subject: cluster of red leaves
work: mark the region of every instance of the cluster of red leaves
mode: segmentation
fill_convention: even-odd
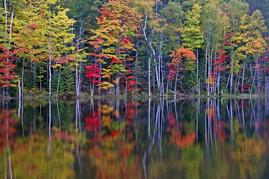
[[[88,130],[90,132],[96,132],[100,129],[101,123],[100,117],[98,112],[90,112],[86,118],[85,121],[85,126],[86,130]]]
[[[86,66],[86,76],[90,81],[90,82],[94,84],[98,84],[102,81],[100,81],[101,74],[101,70],[97,64],[93,64]]]
[[[89,44],[94,47],[94,48],[98,50],[101,46],[102,43],[103,45],[104,41],[102,38],[98,38],[94,41],[90,41]]]
[[[220,50],[218,53],[218,54],[217,58],[213,60],[214,70],[214,74],[218,74],[217,73],[225,71],[226,69],[225,63],[227,62],[229,57],[224,50]]]
[[[231,40],[231,39],[233,35],[232,33],[228,33],[224,35],[223,49],[218,52],[217,54],[217,58],[213,59],[213,70],[211,71],[207,81],[208,84],[214,86],[216,83],[216,79],[218,74],[226,70],[227,70],[227,65],[226,65],[229,59],[229,57],[224,49],[225,49],[231,46],[232,45]]]
[[[137,88],[137,82],[135,76],[134,77],[133,72],[132,70],[128,70],[127,76],[126,79],[126,83],[128,92],[135,91]]]
[[[16,78],[16,74],[15,74],[14,70],[16,66],[13,63],[14,58],[15,60],[14,53],[10,51],[9,51],[3,46],[0,45],[0,87],[12,87],[17,86],[11,81],[14,80]]]
[[[224,36],[224,39],[223,46],[226,47],[232,46],[231,38],[232,38],[234,34],[230,32],[228,34],[227,32]]]
[[[37,24],[34,23],[30,24],[26,27],[32,30],[34,30],[38,28],[38,24]]]
[[[196,56],[195,55],[190,49],[184,48],[179,48],[174,51],[171,52],[170,56],[172,59],[173,60],[169,63],[168,64],[169,73],[168,74],[168,78],[172,80],[176,78],[176,73],[179,71],[183,71],[184,69],[184,60],[191,60],[195,61],[196,60]]]
[[[15,119],[12,118],[12,111],[3,109],[5,110],[0,110],[0,152],[6,148],[7,147],[12,147],[10,146],[14,143],[16,131],[16,123]]]
[[[69,56],[60,57],[55,59],[54,61],[57,65],[58,64],[62,65],[67,64],[75,60],[74,59],[72,56],[68,55]]]

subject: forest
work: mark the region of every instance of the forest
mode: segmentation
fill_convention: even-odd
[[[175,98],[179,96],[219,96],[230,95],[234,96],[243,94],[254,95],[263,95],[269,93],[269,55],[268,50],[269,2],[264,0],[193,0],[61,0],[2,0],[0,11],[0,79],[1,97],[13,97],[21,99],[25,97],[50,97],[57,98],[65,96],[81,97],[86,96],[90,97],[107,95],[124,96],[171,96]]]

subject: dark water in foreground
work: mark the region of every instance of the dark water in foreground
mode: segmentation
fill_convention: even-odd
[[[150,101],[143,103],[128,101],[90,101],[86,103],[77,101],[65,103],[52,102],[51,104],[42,104],[11,101],[5,103],[5,107],[0,110],[0,178],[28,179],[32,178],[37,179],[94,178],[108,178],[112,179],[127,178],[179,178],[194,179],[199,178],[210,179],[269,178],[269,123],[269,99],[245,100],[219,100],[210,99],[194,101],[166,101],[156,102]]]

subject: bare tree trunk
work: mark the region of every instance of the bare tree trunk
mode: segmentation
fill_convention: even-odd
[[[21,77],[21,81],[20,85],[21,83],[21,89],[20,87],[21,93],[20,91],[21,99],[25,98],[24,97],[24,75],[25,61],[23,57],[23,61],[22,64],[23,62],[22,67]]]
[[[52,64],[52,58],[51,49],[49,45],[49,61],[48,65],[49,77],[49,97],[51,97],[52,93],[52,68],[51,70],[52,66],[51,68]]]
[[[59,96],[59,90],[61,78],[61,68],[59,71],[57,85],[57,99]]]
[[[78,65],[80,69],[81,67],[81,63],[79,66],[78,61],[78,56],[80,44],[82,34],[82,30],[84,21],[82,21],[80,26],[79,35],[77,40],[76,49],[76,56],[77,54],[75,68],[76,73],[75,71],[76,75],[76,97],[79,97],[80,93],[80,75],[78,67]]]
[[[243,69],[242,79],[241,86],[241,92],[242,94],[244,90],[243,86],[244,84],[245,74],[245,67],[246,65],[244,60]]]
[[[176,99],[177,93],[177,88],[178,74],[178,68],[177,70],[176,77],[174,87],[174,99]]]
[[[151,59],[149,56],[148,61],[148,96],[151,97]]]
[[[11,45],[12,33],[14,18],[14,10],[12,10],[11,15],[11,17],[9,29],[9,49],[11,49]]]
[[[233,71],[234,65],[233,67],[234,63],[234,53],[232,50],[231,54],[232,52],[231,58],[231,62],[230,77],[230,95],[232,95],[233,87],[233,81],[234,75]]]
[[[196,62],[196,75],[197,87],[197,92],[199,97],[200,95],[200,91],[199,76],[199,51],[197,48],[196,53],[196,59],[197,57]]]

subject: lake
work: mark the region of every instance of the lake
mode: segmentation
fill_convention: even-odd
[[[118,100],[92,100],[87,102],[75,101],[63,102],[51,101],[42,104],[34,101],[29,102],[12,100],[2,102],[0,113],[0,178],[36,179],[89,178],[105,179],[150,178],[179,178],[194,179],[198,178],[207,179],[269,178],[269,153],[265,152],[269,150],[269,98],[262,98],[258,99],[206,99],[175,101],[157,101],[149,100],[145,102]]]

